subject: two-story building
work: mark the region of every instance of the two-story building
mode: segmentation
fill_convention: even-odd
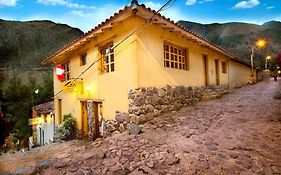
[[[55,111],[56,119],[58,123],[62,120],[62,115],[71,113],[76,119],[78,129],[81,129],[83,135],[87,135],[90,129],[89,123],[98,123],[98,116],[102,115],[105,120],[114,119],[116,111],[128,112],[129,106],[128,92],[133,89],[148,87],[161,88],[167,86],[199,87],[212,85],[230,87],[240,86],[251,81],[251,68],[248,64],[238,58],[225,50],[194,33],[186,29],[173,21],[142,5],[138,5],[136,1],[132,1],[131,6],[127,6],[76,40],[70,43],[42,62],[45,65],[54,64],[54,91]],[[56,77],[56,65],[61,65],[64,69],[64,81],[59,81]]]

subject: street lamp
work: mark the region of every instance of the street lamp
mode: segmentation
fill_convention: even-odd
[[[259,48],[263,48],[266,44],[267,43],[265,39],[260,39],[258,40],[257,40],[255,44],[252,48],[251,57],[251,63],[252,73],[252,77],[254,77],[254,65],[253,60],[254,54],[254,50],[256,47]]]
[[[265,68],[267,71],[268,67],[268,60],[271,59],[271,56],[267,56],[266,59]]]

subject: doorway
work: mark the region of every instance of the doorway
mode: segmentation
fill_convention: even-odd
[[[62,116],[62,99],[58,99],[58,119],[57,120],[59,124],[63,121]]]
[[[81,104],[81,115],[82,131],[82,135],[83,137],[87,137],[88,135],[89,130],[88,127],[88,113],[87,102],[85,101],[80,102]]]
[[[82,136],[91,140],[94,140],[100,136],[101,136],[102,132],[100,129],[101,127],[100,128],[102,121],[102,103],[88,100],[90,101],[80,101],[81,105],[81,112]]]
[[[219,61],[217,58],[215,61],[215,66],[216,80],[216,84],[217,86],[220,85],[220,76],[219,65]]]
[[[208,68],[208,56],[204,54],[203,55],[203,60],[204,72],[205,86],[208,86],[209,85],[209,81]]]

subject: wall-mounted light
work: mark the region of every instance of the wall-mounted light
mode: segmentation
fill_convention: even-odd
[[[92,88],[90,85],[86,85],[85,90],[89,92],[90,90],[91,92]]]

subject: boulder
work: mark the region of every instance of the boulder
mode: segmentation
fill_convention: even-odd
[[[141,133],[141,129],[137,124],[133,123],[129,125],[129,133],[132,134],[137,135]]]
[[[118,123],[120,123],[127,122],[128,124],[129,120],[129,114],[124,112],[117,112],[115,118]]]

